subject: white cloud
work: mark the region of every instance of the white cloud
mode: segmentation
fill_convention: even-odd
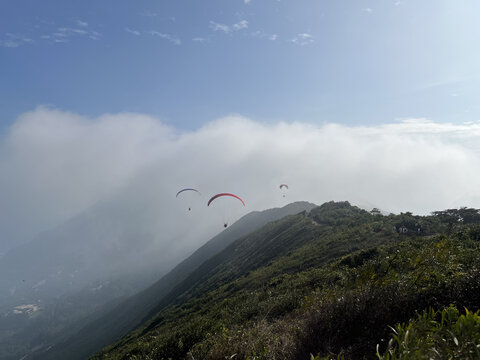
[[[87,29],[88,23],[77,21],[77,25],[81,26],[78,28],[66,27],[62,27],[58,28],[54,33],[47,35],[42,35],[41,37],[42,39],[51,41],[55,43],[66,43],[70,42],[73,38],[78,37],[86,37],[92,40],[99,40],[103,36],[99,32]],[[82,25],[79,24],[82,23]]]
[[[196,37],[191,39],[193,40],[191,41],[198,42],[205,42],[208,40],[202,37]]]
[[[82,20],[77,20],[77,25],[81,27],[86,27],[88,26],[88,22],[80,21]]]
[[[209,26],[213,31],[219,31],[223,32],[227,34],[245,29],[247,29],[249,24],[247,20],[242,20],[232,25],[228,25],[214,22],[215,21],[210,21]]]
[[[29,43],[33,43],[35,41],[34,40],[28,37],[21,34],[6,33],[3,38],[4,39],[0,38],[0,47],[15,48]]]
[[[312,44],[314,41],[313,35],[306,33],[299,33],[291,40],[290,41],[296,44],[298,44],[302,46]]]
[[[100,39],[102,35],[99,33],[95,31],[91,31],[88,33],[88,37],[92,40],[98,40]]]
[[[368,8],[368,7],[364,9],[365,12],[372,13],[373,11],[373,9],[372,8]]]
[[[261,38],[270,40],[271,41],[275,41],[277,40],[279,36],[276,34],[269,34],[263,31],[258,30],[253,32],[252,31],[251,36],[254,37]]]
[[[248,4],[252,1],[250,0],[244,0],[245,5],[246,4]]]
[[[138,36],[142,35],[141,34],[139,31],[135,30],[133,30],[127,27],[126,29],[125,27],[125,31],[126,31],[131,34]]]
[[[57,34],[59,34],[63,36],[69,36],[73,34],[84,35],[88,34],[88,31],[84,30],[85,29],[67,28],[59,28]]]
[[[236,31],[237,31],[248,28],[248,21],[246,20],[241,20],[241,21],[237,23],[232,25],[232,29]]]
[[[155,31],[151,30],[153,31],[147,31],[147,33],[153,36],[157,36],[163,39],[165,39],[172,43],[176,45],[181,45],[181,40],[175,36],[170,34],[162,33]]]
[[[131,114],[106,115],[94,120],[69,113],[45,108],[39,108],[34,111],[21,115],[0,144],[0,166],[7,171],[0,174],[0,184],[11,191],[2,201],[0,207],[1,223],[12,221],[0,238],[6,239],[17,230],[19,238],[25,236],[29,233],[46,229],[67,218],[114,194],[127,184],[135,174],[152,159],[147,152],[152,151],[158,155],[154,142],[169,137],[170,130],[150,117]],[[20,229],[23,221],[25,225],[24,230]],[[6,204],[13,206],[9,210]]]
[[[230,26],[226,25],[227,24],[222,24],[211,21],[210,22],[210,28],[214,31],[222,31],[226,33],[232,32]]]
[[[179,132],[148,116],[136,114],[114,114],[92,119],[75,114],[47,108],[40,108],[19,117],[0,144],[0,239],[24,239],[66,220],[98,203],[115,199],[133,214],[124,225],[158,235],[159,246],[178,246],[170,241],[183,233],[178,245],[191,250],[223,227],[223,215],[215,208],[206,208],[208,197],[218,192],[235,192],[243,197],[248,207],[228,207],[232,220],[247,212],[283,205],[286,201],[307,200],[318,204],[331,200],[347,200],[360,205],[368,204],[392,212],[408,211],[423,213],[455,206],[480,206],[480,123],[458,124],[438,123],[424,119],[409,119],[377,126],[349,127],[336,124],[315,125],[300,123],[263,124],[238,116],[232,116],[213,121],[193,132]],[[187,213],[184,204],[173,195],[182,187],[198,187],[203,195],[193,212]],[[278,192],[278,183],[289,183],[290,189],[285,199]],[[142,208],[141,216],[131,209]]]

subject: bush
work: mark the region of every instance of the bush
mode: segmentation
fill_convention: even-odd
[[[465,313],[461,315],[455,306],[450,306],[447,308],[436,312],[431,308],[425,311],[414,320],[408,323],[399,324],[394,329],[392,327],[393,335],[389,342],[388,348],[383,355],[377,354],[378,358],[382,360],[437,359],[480,359],[480,317],[478,311],[473,313],[465,309]]]

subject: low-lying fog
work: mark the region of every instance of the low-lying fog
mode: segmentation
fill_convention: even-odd
[[[96,207],[114,216],[122,216],[120,227],[138,229],[154,235],[159,247],[190,247],[189,242],[200,242],[222,229],[222,217],[214,206],[207,208],[206,204],[210,196],[220,192],[234,192],[245,200],[246,208],[231,200],[232,219],[250,211],[278,206],[297,200],[307,200],[318,204],[330,200],[348,200],[355,204],[393,212],[410,211],[423,214],[453,206],[480,206],[478,180],[480,173],[479,151],[480,123],[458,125],[442,124],[424,119],[405,119],[378,126],[350,127],[328,123],[318,126],[302,123],[262,123],[236,115],[215,120],[193,132],[181,132],[149,116],[129,113],[109,114],[93,119],[60,110],[41,107],[21,115],[1,140],[0,157],[0,230],[0,253],[20,243],[30,240],[40,232],[57,226],[77,215]],[[195,187],[201,192],[200,196],[174,196],[183,187]],[[290,187],[284,199],[279,188],[279,183],[288,183]],[[195,208],[189,212],[186,198],[191,198]]]

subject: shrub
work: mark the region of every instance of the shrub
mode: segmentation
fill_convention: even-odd
[[[465,313],[460,315],[460,313],[454,305],[449,307],[437,312],[430,308],[425,311],[414,320],[407,323],[400,324],[392,328],[393,334],[389,342],[388,347],[382,356],[377,349],[377,355],[379,359],[384,360],[435,359],[480,359],[480,317],[478,311],[473,313],[465,309]]]

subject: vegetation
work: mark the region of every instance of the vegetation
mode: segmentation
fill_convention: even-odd
[[[480,319],[479,312],[472,313],[466,309],[464,314],[460,314],[460,312],[454,305],[449,307],[437,312],[430,308],[418,317],[407,324],[398,325],[393,330],[393,336],[389,343],[387,351],[383,356],[378,353],[378,358],[382,360],[433,359],[480,359]]]
[[[480,306],[480,216],[475,209],[448,210],[448,215],[441,212],[425,217],[414,216],[410,213],[384,216],[378,211],[369,213],[345,203],[332,203],[271,223],[259,230],[236,241],[220,253],[204,263],[160,302],[146,323],[115,344],[96,355],[95,359],[326,359],[417,359],[478,358],[477,346],[480,342],[479,310]]]

